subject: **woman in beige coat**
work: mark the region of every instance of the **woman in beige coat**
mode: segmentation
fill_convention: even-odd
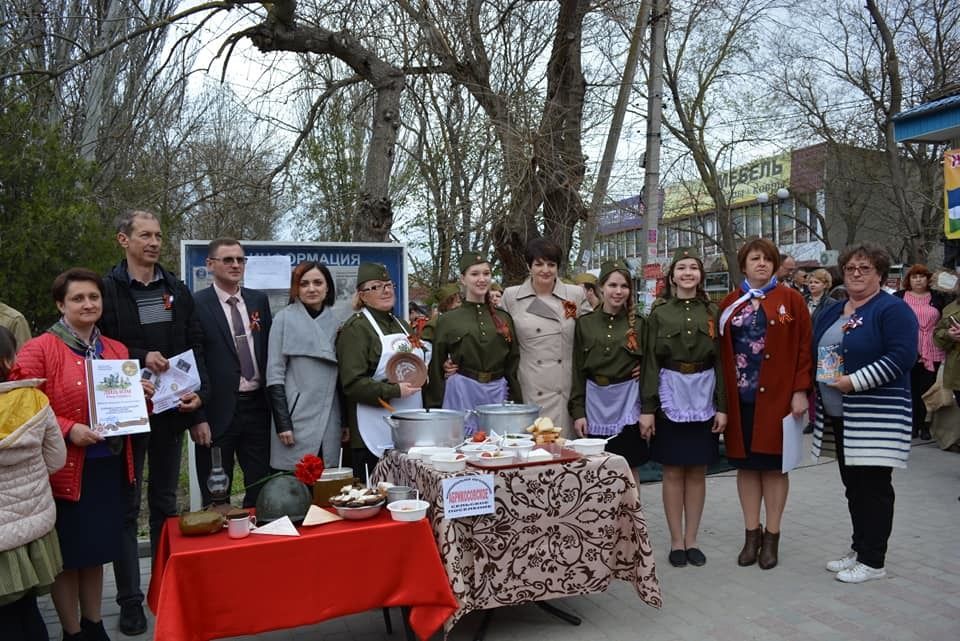
[[[63,467],[66,457],[66,446],[55,416],[46,397],[37,387],[43,381],[35,379],[7,382],[7,376],[12,368],[16,351],[16,340],[6,328],[0,328],[0,569],[0,639],[48,639],[47,630],[37,605],[37,595],[48,593],[55,577],[63,569],[57,534],[55,528],[56,512],[48,475]]]
[[[513,317],[520,352],[519,379],[525,402],[542,406],[541,416],[550,417],[555,424],[562,426],[564,437],[573,438],[572,422],[567,409],[572,376],[574,334],[577,316],[589,311],[582,286],[562,284],[557,275],[562,262],[562,253],[559,246],[547,239],[538,238],[529,242],[525,253],[530,275],[521,285],[505,289],[500,305]]]

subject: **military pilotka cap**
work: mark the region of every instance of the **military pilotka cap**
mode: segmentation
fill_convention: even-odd
[[[586,273],[582,273],[576,274],[573,278],[574,283],[582,285],[589,284],[596,285],[598,278],[592,274],[584,272]]]
[[[436,299],[439,304],[456,294],[460,294],[460,286],[456,283],[448,283],[448,284],[441,286],[437,291]]]
[[[463,274],[471,267],[478,264],[489,263],[489,259],[481,252],[471,251],[463,254],[459,262],[460,273]]]
[[[384,264],[376,263],[361,263],[358,268],[357,275],[357,285],[358,287],[364,283],[373,280],[390,281],[391,279],[388,271]]]
[[[622,271],[628,274],[628,279],[630,278],[631,271],[624,261],[619,259],[617,260],[603,262],[601,266],[600,275],[598,281],[604,281],[613,271]]]
[[[684,259],[691,258],[696,260],[702,263],[702,259],[699,253],[695,248],[687,247],[680,247],[675,252],[671,264],[674,264]]]

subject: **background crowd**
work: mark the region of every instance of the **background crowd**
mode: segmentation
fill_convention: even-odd
[[[65,271],[52,285],[53,300],[62,317],[42,335],[30,339],[15,311],[0,307],[0,318],[14,329],[0,329],[0,506],[0,559],[18,571],[0,574],[0,638],[47,638],[36,608],[36,595],[51,592],[66,639],[105,640],[100,611],[104,563],[113,562],[122,634],[137,635],[146,629],[137,555],[137,524],[145,465],[150,465],[147,498],[153,554],[165,519],[175,515],[183,435],[189,431],[201,480],[211,469],[211,446],[219,447],[228,478],[239,463],[247,484],[242,505],[254,507],[262,480],[276,470],[291,470],[304,454],[316,454],[335,467],[344,449],[358,476],[374,466],[391,441],[383,417],[403,409],[440,408],[463,410],[498,401],[536,404],[566,436],[608,438],[607,450],[625,456],[633,469],[651,459],[663,465],[662,500],[670,534],[669,562],[676,566],[706,564],[697,536],[706,498],[705,470],[722,452],[735,468],[745,534],[737,563],[776,568],[790,476],[782,470],[785,416],[812,426],[814,455],[837,457],[853,528],[849,549],[825,565],[849,584],[882,577],[895,504],[891,469],[906,466],[912,436],[929,437],[922,397],[943,363],[943,384],[960,398],[960,306],[931,290],[931,271],[916,264],[895,296],[883,289],[891,264],[886,250],[866,242],[843,250],[835,273],[820,268],[806,272],[767,239],[749,239],[737,253],[743,282],[718,303],[706,296],[704,263],[692,249],[678,249],[666,272],[666,289],[646,316],[637,312],[633,275],[622,260],[604,262],[598,276],[563,282],[561,248],[537,238],[527,246],[528,278],[504,290],[493,282],[491,260],[481,252],[467,252],[460,262],[460,280],[439,298],[441,313],[407,320],[394,315],[398,277],[374,262],[360,265],[350,313],[335,310],[336,286],[326,265],[305,261],[292,270],[289,304],[274,314],[265,293],[242,287],[246,258],[241,242],[224,238],[210,242],[206,264],[214,284],[195,294],[159,263],[163,231],[152,212],[132,211],[119,218],[116,236],[125,258],[103,277],[80,267]],[[202,378],[199,392],[185,395],[176,409],[151,416],[150,434],[105,439],[89,426],[85,360],[133,358],[155,373],[169,369],[171,356],[193,349]],[[386,372],[392,357],[413,353],[429,365],[427,383],[389,382]]]

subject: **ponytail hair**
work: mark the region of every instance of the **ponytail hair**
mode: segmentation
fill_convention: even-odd
[[[501,335],[508,344],[512,342],[512,337],[509,326],[497,313],[497,308],[495,307],[488,291],[485,295],[484,299],[496,328],[497,333]]]

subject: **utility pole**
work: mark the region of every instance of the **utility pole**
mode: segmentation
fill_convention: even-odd
[[[638,63],[640,48],[650,15],[650,0],[642,0],[635,23],[610,127],[607,138],[587,219],[584,225],[576,264],[584,271],[588,269],[597,230],[600,211],[607,194],[607,188],[619,141],[626,109],[632,89]]]
[[[659,168],[660,164],[662,113],[662,73],[665,54],[665,39],[666,23],[669,12],[669,0],[653,0],[653,9],[650,21],[652,26],[650,64],[648,75],[647,126],[645,160],[645,174],[643,198],[644,203],[643,228],[645,249],[642,253],[641,259],[644,270],[640,277],[645,290],[647,290],[646,266],[657,261],[658,221],[661,209],[660,183]],[[647,291],[649,297],[654,291]]]

